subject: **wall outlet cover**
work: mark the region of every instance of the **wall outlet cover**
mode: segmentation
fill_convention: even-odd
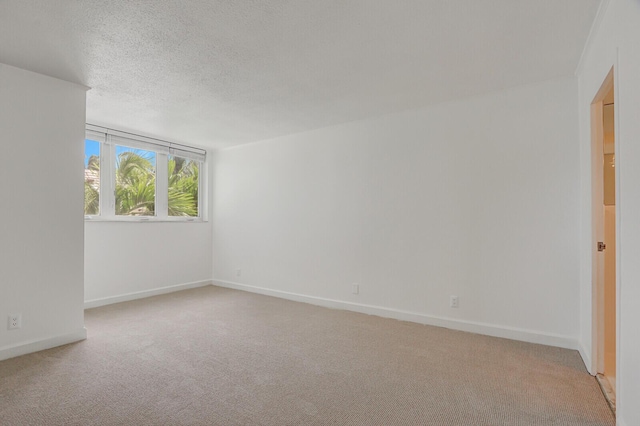
[[[21,328],[21,314],[10,314],[8,317],[8,329],[10,330],[17,329]]]

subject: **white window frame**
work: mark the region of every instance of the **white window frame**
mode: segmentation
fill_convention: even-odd
[[[85,215],[85,221],[143,222],[206,222],[206,209],[205,185],[207,170],[206,151],[202,149],[141,136],[93,125],[87,123],[85,139],[93,140],[100,143],[100,178],[99,201],[100,209],[98,215]],[[115,214],[115,181],[116,159],[116,146],[152,151],[156,154],[155,211],[155,216],[128,216]],[[168,159],[169,155],[185,158],[198,162],[198,216],[168,216]]]

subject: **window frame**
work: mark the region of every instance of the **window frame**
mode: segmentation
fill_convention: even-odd
[[[85,221],[107,222],[207,222],[206,210],[205,184],[207,173],[207,166],[206,151],[202,149],[169,142],[87,124],[85,138],[100,143],[100,177],[99,200],[99,215],[85,215]],[[153,216],[132,216],[115,214],[115,196],[116,150],[117,146],[154,152],[156,157],[155,175],[155,204]],[[198,216],[168,216],[168,158],[171,155],[198,162]]]
[[[103,152],[104,146],[102,142],[95,137],[88,137],[88,134],[85,134],[85,161],[88,161],[86,154],[86,141],[89,140],[98,143],[98,158],[99,170],[98,176],[99,180],[98,197],[98,214],[93,215],[89,215],[85,214],[85,218],[90,217],[95,217],[100,215],[103,211],[102,182],[101,183],[103,164],[102,165],[103,157]],[[86,184],[86,166],[85,164],[85,186]],[[85,192],[85,198],[86,194]],[[86,202],[86,197],[85,201]]]

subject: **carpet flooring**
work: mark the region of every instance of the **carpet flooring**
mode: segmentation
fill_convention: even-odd
[[[88,340],[0,362],[0,424],[9,426],[34,425],[539,425],[613,426],[615,422],[595,379],[587,373],[576,351],[489,337],[326,308],[211,286],[86,310]]]

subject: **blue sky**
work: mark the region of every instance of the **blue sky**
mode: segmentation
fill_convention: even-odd
[[[99,155],[100,146],[99,142],[90,140],[89,139],[85,139],[85,168],[87,167],[89,158],[93,155]]]
[[[153,166],[155,167],[156,161],[156,155],[154,152],[137,149],[121,146],[116,146],[116,157],[125,152],[134,152],[150,160]],[[93,155],[100,155],[100,143],[89,139],[85,139],[85,167],[87,167],[89,158]]]

